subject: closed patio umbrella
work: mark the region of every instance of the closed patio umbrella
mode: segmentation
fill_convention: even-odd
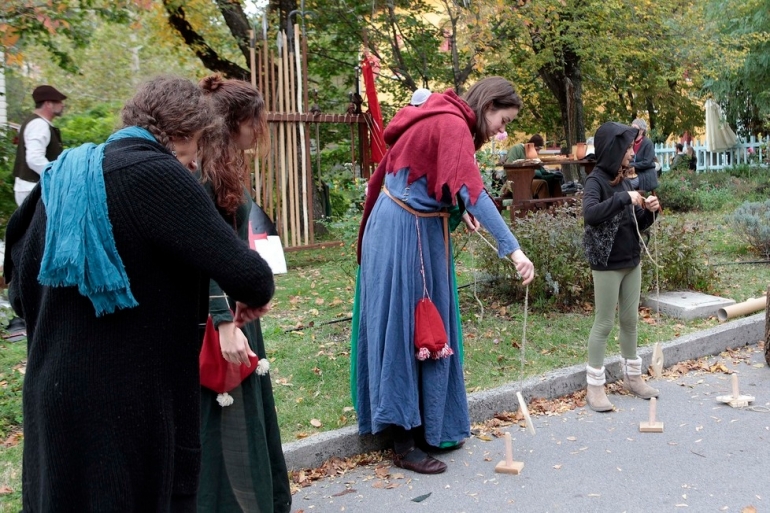
[[[706,117],[706,127],[707,149],[710,152],[717,152],[724,151],[733,147],[737,144],[737,137],[722,115],[721,109],[717,103],[710,99],[705,103]]]

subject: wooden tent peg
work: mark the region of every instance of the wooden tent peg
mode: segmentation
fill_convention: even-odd
[[[510,433],[506,431],[505,436],[505,460],[500,461],[495,468],[495,473],[505,473],[518,475],[522,470],[524,466],[524,463],[520,461],[514,461],[513,456],[512,441]]]
[[[740,394],[737,373],[733,372],[731,376],[732,393],[728,395],[717,396],[717,401],[729,404],[733,408],[745,407],[755,400],[754,396]]]
[[[649,420],[647,421],[640,422],[639,431],[642,432],[652,432],[663,433],[663,422],[657,421],[656,416],[656,398],[652,397],[650,400],[649,416]]]

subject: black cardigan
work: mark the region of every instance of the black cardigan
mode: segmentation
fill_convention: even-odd
[[[197,180],[161,145],[140,139],[122,139],[107,146],[103,165],[109,215],[117,248],[139,306],[96,318],[91,302],[74,288],[43,287],[36,281],[44,248],[46,212],[38,188],[9,221],[7,259],[13,308],[28,322],[28,358],[23,395],[25,445],[23,460],[23,504],[25,511],[134,511],[139,512],[194,511],[200,463],[199,414],[199,301],[208,302],[208,278],[214,278],[229,295],[254,307],[268,303],[274,291],[273,275],[265,261],[243,243],[223,220]]]

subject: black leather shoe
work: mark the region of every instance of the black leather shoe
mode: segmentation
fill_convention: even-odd
[[[407,459],[409,456],[416,448],[412,447],[405,452],[400,454],[394,454],[393,461],[395,466],[422,474],[437,474],[445,472],[447,468],[446,464],[426,454],[425,457],[417,461],[411,461]]]

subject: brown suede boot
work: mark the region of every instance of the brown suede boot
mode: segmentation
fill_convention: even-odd
[[[605,368],[597,369],[587,365],[586,369],[587,381],[587,389],[586,398],[589,408],[597,412],[613,411],[614,407],[607,397],[605,392],[604,385],[606,381],[605,376]]]
[[[627,390],[638,397],[645,399],[649,399],[653,397],[658,397],[659,391],[646,384],[641,375],[642,360],[638,356],[636,359],[624,359],[622,364],[624,372],[624,385]]]

